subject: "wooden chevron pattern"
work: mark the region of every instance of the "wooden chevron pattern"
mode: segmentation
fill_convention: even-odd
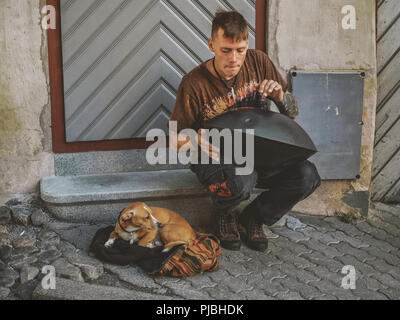
[[[400,202],[400,1],[396,0],[378,0],[377,38],[378,88],[378,100],[376,129],[375,152],[373,169],[372,192],[372,199],[377,201],[388,202]]]
[[[207,40],[210,34],[213,16],[218,9],[236,10],[242,13],[249,23],[251,48],[255,48],[255,0],[61,0],[62,42],[66,130],[67,142],[96,141],[145,137],[149,129],[158,128],[167,131],[167,123],[174,106],[176,93],[183,76],[202,62],[212,57],[208,47]]]

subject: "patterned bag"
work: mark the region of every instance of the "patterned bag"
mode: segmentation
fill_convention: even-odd
[[[153,276],[159,275],[161,276],[184,277],[191,276],[205,272],[212,272],[217,270],[219,266],[218,256],[221,255],[222,251],[220,247],[219,240],[213,236],[199,233],[196,239],[187,244],[180,246],[178,250],[172,255],[158,272],[152,273]]]
[[[97,231],[91,243],[89,251],[93,253],[95,257],[104,262],[119,265],[127,265],[138,266],[144,270],[147,274],[155,276],[187,277],[206,272],[212,272],[217,270],[219,266],[218,256],[222,253],[219,241],[215,236],[206,234],[198,233],[196,239],[187,244],[174,247],[170,252],[162,252],[163,247],[149,248],[141,247],[136,244],[132,244],[121,239],[117,239],[112,247],[108,248],[104,246],[115,226],[110,226]]]

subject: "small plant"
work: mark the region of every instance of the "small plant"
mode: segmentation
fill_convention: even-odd
[[[360,213],[356,210],[355,209],[351,209],[348,213],[345,213],[341,211],[337,211],[335,212],[335,216],[341,221],[345,223],[352,224],[354,223],[361,218],[361,217]]]

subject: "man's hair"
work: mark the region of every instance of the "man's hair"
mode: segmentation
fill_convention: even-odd
[[[216,15],[213,21],[212,28],[212,38],[214,39],[219,29],[222,28],[224,32],[224,36],[232,39],[236,41],[248,40],[248,26],[246,21],[243,16],[239,13],[235,11],[228,11],[220,10],[216,12]]]

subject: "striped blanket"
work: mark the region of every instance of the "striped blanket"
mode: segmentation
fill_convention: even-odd
[[[187,244],[180,246],[178,250],[168,259],[159,272],[154,273],[151,275],[159,275],[177,277],[186,277],[206,272],[212,272],[217,270],[219,266],[218,256],[222,253],[218,239],[208,235],[198,233],[198,237],[194,240]]]

